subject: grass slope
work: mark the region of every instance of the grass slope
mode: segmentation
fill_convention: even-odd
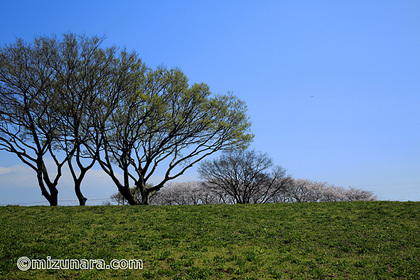
[[[353,202],[323,203],[244,205],[164,206],[22,207],[14,206],[0,207],[0,279],[294,279],[419,279],[420,271],[420,202]],[[16,264],[17,260],[21,256],[45,260],[49,256],[54,259],[103,259],[108,263],[113,259],[141,259],[145,262],[142,270],[37,270],[19,271]]]

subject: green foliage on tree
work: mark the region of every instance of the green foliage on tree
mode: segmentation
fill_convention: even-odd
[[[75,185],[75,191],[81,205],[85,205],[86,199],[81,192],[81,183],[89,169],[97,162],[114,182],[122,196],[131,204],[148,204],[150,196],[163,187],[165,183],[178,177],[200,160],[218,151],[245,148],[252,139],[246,105],[232,94],[213,95],[206,84],[188,84],[188,78],[178,69],[168,69],[164,67],[153,69],[146,66],[137,55],[115,47],[101,48],[102,38],[65,34],[62,40],[52,37],[38,37],[31,44],[19,39],[16,43],[0,48],[0,149],[14,153],[26,164],[36,171],[42,193],[52,205],[57,205],[57,186],[63,166],[67,163]],[[45,158],[53,158],[56,168],[54,178],[50,178],[52,173],[46,170]],[[146,187],[152,176],[156,174],[159,165],[163,178],[154,186]],[[141,201],[129,191],[132,185],[141,195]],[[59,159],[58,154],[66,155]]]
[[[21,161],[33,169],[36,173],[38,182],[43,196],[49,201],[50,205],[57,205],[57,185],[62,173],[62,167],[68,159],[68,155],[63,158],[58,157],[54,148],[60,138],[59,132],[62,127],[57,104],[60,104],[60,99],[55,90],[58,86],[57,72],[53,66],[58,58],[57,43],[54,39],[41,38],[36,39],[30,45],[19,39],[16,43],[3,47],[0,52],[0,149],[16,154]],[[55,165],[55,171],[56,175],[52,175],[47,169],[46,158],[52,158]]]
[[[148,69],[144,76],[136,85],[135,94],[131,95],[129,100],[124,100],[109,121],[112,130],[107,132],[104,136],[103,155],[100,159],[100,163],[106,173],[110,175],[130,204],[149,204],[149,199],[151,195],[163,187],[165,183],[178,177],[200,160],[213,153],[222,150],[246,147],[253,137],[249,132],[250,124],[246,115],[246,108],[245,104],[232,95],[212,95],[207,85],[201,84],[188,85],[186,76],[178,69],[167,69],[161,67],[155,70]],[[162,180],[152,188],[146,188],[146,184],[154,173],[159,165],[165,165],[165,172]],[[142,201],[136,201],[128,192],[131,179],[142,195]],[[114,169],[114,161],[123,172],[123,179],[119,180]]]

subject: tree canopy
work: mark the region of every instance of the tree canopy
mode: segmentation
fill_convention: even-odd
[[[212,160],[203,161],[200,166],[199,173],[202,179],[204,179],[209,188],[215,191],[224,193],[229,196],[234,203],[263,203],[270,202],[284,190],[290,180],[286,175],[286,170],[279,166],[274,166],[270,157],[265,153],[256,152],[255,150],[244,151],[238,150],[224,152],[220,157]]]
[[[144,64],[137,54],[113,47],[105,48],[101,47],[103,39],[97,37],[79,36],[71,33],[64,35],[62,41],[54,37],[37,37],[31,44],[19,39],[13,44],[4,46],[0,51],[0,149],[15,154],[36,172],[41,192],[52,205],[57,205],[58,185],[63,167],[67,163],[75,185],[75,191],[81,205],[85,204],[86,200],[81,191],[81,183],[89,169],[97,162],[114,182],[122,196],[131,204],[148,204],[150,196],[162,188],[167,182],[180,176],[189,168],[206,157],[218,151],[246,148],[252,139],[246,105],[232,94],[214,95],[206,84],[189,84],[186,76],[180,69],[161,67],[152,69]],[[162,180],[153,186],[146,185],[159,167],[164,167]],[[52,157],[56,170],[48,171],[46,161]],[[141,201],[129,191],[133,185],[141,195]]]
[[[108,123],[111,130],[103,130],[104,134],[103,152],[99,158],[99,162],[106,173],[110,175],[122,194],[130,204],[148,204],[150,196],[163,187],[165,183],[178,177],[194,164],[217,151],[238,148],[245,148],[253,137],[249,132],[250,124],[246,115],[246,107],[244,103],[232,95],[212,95],[207,85],[201,84],[188,85],[187,78],[179,69],[167,69],[160,66],[157,70],[147,69],[127,99],[120,100],[118,108],[109,119]],[[166,165],[162,180],[153,187],[147,188],[146,184],[157,169],[158,165]],[[136,201],[130,194],[129,189],[131,179],[140,191],[142,198],[141,202]],[[119,179],[114,169],[115,164],[123,173],[123,178]]]

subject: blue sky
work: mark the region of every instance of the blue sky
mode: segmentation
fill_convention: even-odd
[[[13,43],[18,36],[29,41],[38,35],[59,35],[69,32],[108,36],[104,45],[115,45],[137,51],[148,66],[179,67],[190,79],[191,83],[206,82],[214,93],[232,92],[247,103],[255,137],[252,148],[268,153],[276,164],[283,166],[293,177],[325,182],[344,187],[350,186],[370,190],[384,200],[420,200],[420,1],[373,1],[265,1],[87,1],[34,1],[2,0],[0,12],[0,44]],[[0,152],[0,205],[44,201],[36,184],[35,174],[19,162],[14,155]],[[111,182],[97,169],[90,173],[84,188],[84,194],[95,203],[117,191]],[[61,204],[77,204],[70,178],[65,174],[59,189]],[[182,179],[186,181],[195,179],[196,173],[192,168]]]

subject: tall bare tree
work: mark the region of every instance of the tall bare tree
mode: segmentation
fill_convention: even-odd
[[[217,159],[202,162],[198,171],[202,179],[204,179],[209,188],[219,192],[223,192],[233,199],[234,203],[263,203],[272,202],[273,198],[284,190],[290,178],[286,176],[286,172],[282,167],[278,166],[273,167],[273,162],[266,153],[259,153],[253,150],[245,151],[239,150],[235,150],[224,153]]]

